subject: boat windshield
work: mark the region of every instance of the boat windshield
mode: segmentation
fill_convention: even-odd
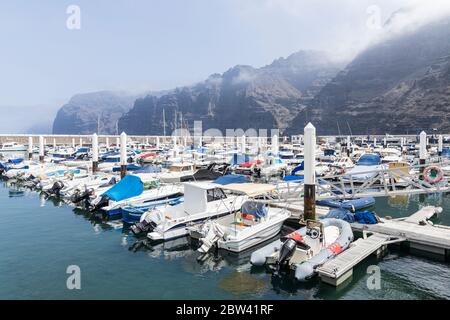
[[[362,166],[371,166],[378,165],[381,163],[381,159],[379,155],[373,154],[363,154],[359,160],[358,159],[357,165]]]
[[[223,190],[219,188],[213,188],[215,189],[211,189],[207,190],[207,202],[215,201],[217,200],[226,199],[227,197]]]

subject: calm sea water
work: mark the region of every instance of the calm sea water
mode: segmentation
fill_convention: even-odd
[[[135,238],[124,229],[116,229],[84,212],[51,200],[43,200],[36,192],[26,192],[22,195],[11,197],[10,189],[4,182],[0,182],[0,299],[375,299],[450,299],[450,263],[412,255],[392,248],[382,260],[371,258],[355,268],[352,281],[337,289],[314,280],[306,284],[295,284],[291,281],[274,279],[262,269],[251,268],[248,254],[238,256],[220,253],[209,256],[203,261],[198,261],[199,255],[187,239],[181,239],[151,248],[144,247],[132,250]],[[443,214],[433,222],[450,225],[450,196],[432,195],[423,197],[416,196],[391,199],[378,199],[375,210],[381,216],[401,217],[416,211],[425,204],[441,205],[444,209]],[[81,290],[67,290],[66,281],[69,276],[66,272],[68,265],[78,265],[81,270]],[[369,290],[366,284],[368,279],[367,268],[371,265],[379,265],[381,272],[381,290]]]

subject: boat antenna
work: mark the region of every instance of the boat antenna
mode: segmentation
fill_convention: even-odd
[[[341,136],[340,125],[339,127],[339,122],[337,121],[338,135]]]
[[[351,128],[348,121],[347,122],[346,120],[347,124],[350,134],[350,136],[353,136]]]

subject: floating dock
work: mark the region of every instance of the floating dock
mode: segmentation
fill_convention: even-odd
[[[378,224],[368,225],[356,223],[351,223],[352,230],[363,234],[363,238],[357,240],[345,251],[333,259],[330,260],[317,269],[318,274],[324,282],[335,286],[339,286],[352,276],[354,267],[371,255],[375,253],[378,257],[385,251],[388,245],[403,242],[409,243],[409,248],[420,252],[429,253],[440,257],[445,258],[450,256],[450,226],[434,225],[428,220],[437,214],[442,213],[442,207],[426,206],[410,216],[405,218],[393,219],[381,218]],[[299,220],[303,215],[303,204],[299,201],[294,203],[275,203],[271,205],[288,209],[292,212],[291,220]],[[330,209],[323,207],[316,207],[316,213],[318,217],[322,217],[326,215]]]
[[[442,213],[442,209],[430,206],[423,208],[407,218],[393,219],[389,219],[381,218],[380,223],[373,225],[364,225],[356,223],[352,223],[352,229],[356,231],[376,233],[396,237],[402,237],[410,244],[410,248],[442,256],[448,256],[450,249],[450,227],[439,225],[433,225],[428,220],[436,214]]]
[[[323,282],[336,286],[338,286],[344,282],[352,276],[354,267],[373,253],[380,255],[387,245],[391,243],[405,240],[404,238],[392,239],[390,236],[381,234],[374,234],[366,238],[361,238],[352,243],[349,248],[335,258],[328,261],[316,270]]]

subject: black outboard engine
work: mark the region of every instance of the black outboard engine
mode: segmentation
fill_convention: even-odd
[[[59,181],[56,181],[53,185],[47,192],[48,194],[52,194],[59,197],[60,196],[60,192],[64,187],[64,186],[63,182]]]
[[[109,201],[110,199],[107,195],[103,195],[100,200],[90,211],[93,212],[99,210],[104,207],[108,206],[109,205]]]
[[[76,190],[72,195],[70,199],[73,203],[78,203],[84,200],[88,203],[89,203],[89,200],[90,196],[94,194],[94,190],[91,188],[89,188],[82,192],[80,190]]]
[[[283,244],[280,250],[280,251],[277,263],[277,270],[279,270],[280,266],[285,266],[292,257],[295,251],[297,246],[297,242],[296,240],[291,238],[287,238],[287,239]]]
[[[135,223],[135,224],[130,227],[131,230],[135,236],[139,236],[140,235],[145,234],[153,230],[154,226],[151,222],[148,222],[144,219],[143,221]]]

